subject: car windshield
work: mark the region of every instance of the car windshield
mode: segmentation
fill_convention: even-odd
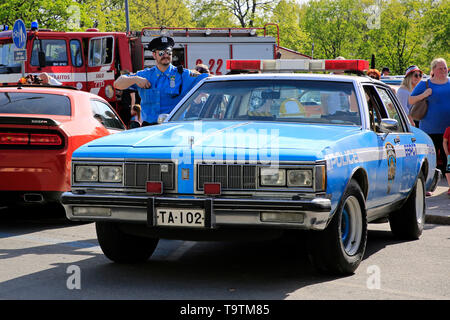
[[[20,72],[21,66],[20,62],[15,62],[14,59],[14,45],[11,43],[0,43],[0,74],[7,74],[16,72]]]
[[[242,80],[206,82],[191,96],[182,104],[169,121],[220,120],[250,120],[319,123],[353,125],[360,125],[361,121],[354,89],[352,83],[314,80]]]
[[[17,92],[0,92],[0,114],[4,113],[9,114],[32,114],[55,115],[64,115],[71,116],[71,107],[69,98],[65,96],[52,94]]]

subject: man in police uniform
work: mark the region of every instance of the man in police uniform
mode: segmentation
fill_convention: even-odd
[[[174,45],[174,40],[170,37],[162,36],[152,40],[148,47],[152,54],[156,62],[156,66],[139,71],[134,75],[121,75],[114,83],[114,88],[121,90],[128,88],[137,90],[141,98],[142,115],[143,125],[156,123],[159,115],[165,113],[170,113],[175,106],[189,90],[201,80],[207,77],[209,74],[195,74],[187,69],[178,68],[172,65],[172,49]]]

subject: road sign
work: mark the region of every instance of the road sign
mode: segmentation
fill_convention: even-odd
[[[15,21],[13,28],[13,34],[12,32],[13,41],[17,49],[24,49],[26,44],[27,37],[26,28],[24,22],[20,19],[19,19]]]
[[[14,51],[14,60],[15,62],[26,61],[27,59],[26,49],[19,49]]]

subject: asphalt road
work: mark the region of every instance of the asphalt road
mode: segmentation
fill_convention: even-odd
[[[313,270],[309,264],[302,237],[289,237],[275,241],[215,242],[194,242],[161,240],[153,256],[147,263],[134,265],[121,265],[110,262],[102,253],[97,243],[94,223],[76,224],[52,217],[36,219],[30,211],[26,216],[0,215],[0,299],[57,299],[67,300],[88,299],[215,300],[256,300],[389,299],[450,300],[450,225],[426,224],[424,233],[419,241],[397,241],[390,232],[388,223],[369,225],[368,243],[365,258],[354,275],[346,277],[333,277],[320,275]]]

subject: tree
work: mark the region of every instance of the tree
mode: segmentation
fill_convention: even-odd
[[[29,29],[32,21],[38,21],[40,28],[49,28],[57,30],[64,30],[72,13],[67,11],[67,8],[75,3],[71,0],[35,0],[31,1],[27,0],[20,0],[10,1],[0,0],[0,21],[5,24],[9,25],[11,28],[17,19],[22,19]]]
[[[220,2],[213,1],[207,0],[200,0],[190,4],[189,7],[193,15],[193,21],[195,21],[195,26],[204,28],[205,27],[221,27],[226,28],[233,27],[237,27],[238,23],[232,13],[224,8]]]
[[[281,0],[274,9],[271,15],[268,16],[268,21],[278,24],[280,31],[280,45],[290,49],[302,52],[309,52],[310,48],[309,44],[310,40],[306,33],[301,29],[300,25],[301,15],[302,15],[300,5],[293,0]]]
[[[362,36],[360,30],[364,28],[364,16],[362,11],[363,7],[355,0],[312,0],[307,4],[303,21],[301,21],[301,26],[314,44],[315,50],[315,57],[320,58],[334,58],[338,56],[352,57],[356,55],[358,51],[358,45]]]
[[[162,26],[171,27],[188,27],[193,26],[191,13],[184,1],[176,0],[133,0],[129,5],[131,30],[139,30],[145,27],[158,27]]]

